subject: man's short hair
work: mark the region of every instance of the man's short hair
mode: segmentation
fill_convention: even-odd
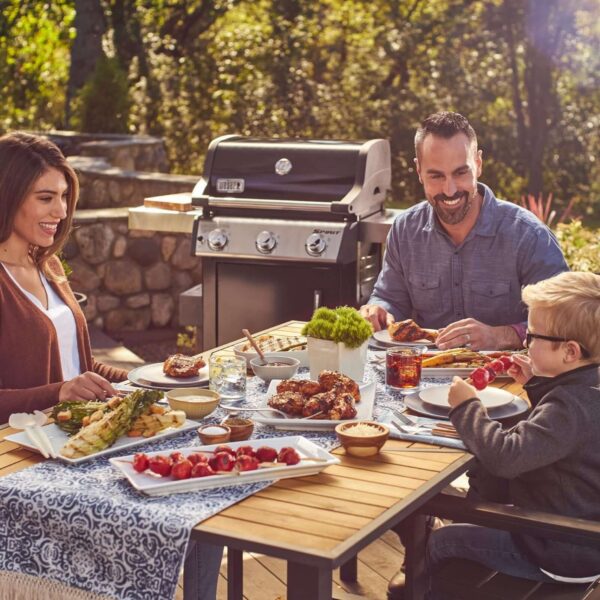
[[[471,143],[477,144],[477,138],[474,130],[465,117],[458,113],[443,111],[429,115],[421,124],[416,133],[414,141],[416,157],[419,157],[419,152],[425,137],[429,134],[447,139],[449,139],[462,132],[468,138]]]
[[[542,309],[546,330],[540,333],[578,342],[590,354],[589,358],[595,362],[600,361],[600,275],[586,272],[564,272],[549,279],[525,287],[522,292],[523,301],[531,309]]]

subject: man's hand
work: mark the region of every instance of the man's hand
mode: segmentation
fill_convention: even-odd
[[[86,372],[64,383],[61,387],[59,393],[59,402],[74,400],[81,400],[85,401],[98,399],[103,400],[116,394],[116,391],[108,381],[99,375],[92,372]]]
[[[507,370],[507,374],[511,376],[517,383],[523,385],[529,381],[533,375],[533,372],[531,364],[531,360],[529,356],[514,354],[512,357],[513,365]]]
[[[458,376],[454,376],[449,390],[448,401],[451,408],[458,406],[466,401],[477,397],[477,392],[474,387]]]
[[[359,312],[364,318],[372,324],[374,331],[379,331],[387,328],[388,325],[394,322],[394,316],[385,310],[382,306],[374,304],[368,304],[360,307]]]
[[[459,347],[469,347],[475,350],[495,350],[521,348],[523,343],[514,329],[509,326],[492,326],[486,325],[472,318],[468,318],[453,323],[442,329],[436,341],[436,345],[442,350]]]

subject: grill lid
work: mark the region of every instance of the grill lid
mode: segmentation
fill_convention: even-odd
[[[252,209],[265,211],[280,210],[303,212],[335,213],[341,216],[354,215],[357,219],[381,210],[391,181],[390,147],[387,140],[377,139],[359,142],[343,141],[263,139],[230,135],[215,139],[210,144],[205,161],[203,176],[193,190],[192,205],[204,207],[204,218],[210,218],[218,214],[226,214],[222,209],[239,214]]]

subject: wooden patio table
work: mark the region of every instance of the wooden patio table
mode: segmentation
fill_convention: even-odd
[[[347,456],[341,448],[334,450],[341,462],[314,476],[280,480],[259,492],[197,525],[192,531],[193,539],[228,546],[228,600],[241,600],[243,587],[243,551],[254,551],[287,560],[287,599],[292,600],[323,600],[332,598],[332,570],[341,566],[341,578],[348,581],[356,580],[356,554],[386,531],[410,517],[414,534],[412,538],[413,547],[407,552],[407,598],[423,598],[423,581],[424,517],[417,512],[420,507],[466,470],[474,459],[469,453],[420,443],[389,440],[377,456],[366,458]],[[6,427],[0,430],[0,477],[45,460],[39,455],[3,439],[15,431]],[[283,335],[299,334],[303,323],[291,321],[261,332]],[[519,385],[498,383],[516,395],[523,395]],[[206,353],[218,352],[231,353],[236,341]]]

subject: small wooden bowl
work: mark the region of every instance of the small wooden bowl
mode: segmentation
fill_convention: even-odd
[[[354,456],[361,457],[373,456],[379,452],[381,448],[389,437],[389,428],[382,424],[370,421],[348,421],[348,422],[338,424],[335,429],[337,436],[347,453]],[[367,428],[372,429],[373,433],[372,436]]]
[[[229,417],[222,423],[231,429],[230,441],[240,441],[247,440],[252,435],[254,427],[254,422],[250,419],[238,417]]]
[[[207,445],[224,443],[230,441],[231,429],[225,425],[217,425],[214,424],[210,425],[206,425],[197,429],[202,445]],[[223,429],[222,433],[213,432],[210,430],[215,430],[217,429]]]

